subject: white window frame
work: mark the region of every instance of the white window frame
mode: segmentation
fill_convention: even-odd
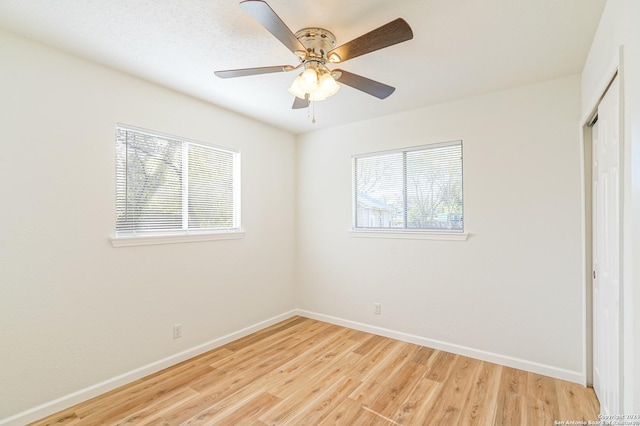
[[[463,144],[461,139],[452,141],[415,146],[383,151],[352,155],[352,171],[351,175],[352,187],[351,196],[352,200],[350,236],[360,238],[406,239],[442,240],[451,241],[466,241],[469,234],[464,230],[464,224],[462,230],[445,230],[410,228],[377,228],[357,227],[356,224],[356,195],[357,191],[355,178],[356,168],[356,160],[360,158],[364,158],[417,151],[460,144],[463,153]],[[464,210],[464,167],[462,164],[463,190],[463,212]],[[405,180],[407,176],[402,176]]]
[[[237,154],[233,156],[234,204],[233,219],[234,227],[227,229],[213,229],[197,230],[189,229],[153,231],[136,231],[116,232],[109,238],[113,247],[124,247],[146,245],[178,243],[220,240],[239,239],[244,237],[245,233],[241,226],[241,174],[240,151],[226,147],[160,132],[120,123],[116,123],[116,131],[120,129],[181,142],[186,145],[193,144]]]

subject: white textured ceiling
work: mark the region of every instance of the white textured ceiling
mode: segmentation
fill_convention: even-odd
[[[52,46],[177,90],[297,134],[471,96],[486,92],[577,73],[581,71],[606,0],[268,0],[269,4],[293,32],[305,27],[323,27],[334,33],[340,45],[398,17],[404,18],[413,29],[415,39],[341,63],[341,68],[396,87],[395,93],[383,101],[347,86],[327,101],[314,103],[317,123],[312,125],[307,110],[291,110],[292,97],[287,90],[296,73],[271,74],[222,80],[212,74],[216,70],[290,64],[297,65],[297,59],[291,52],[240,8],[237,0],[0,0],[0,28]]]

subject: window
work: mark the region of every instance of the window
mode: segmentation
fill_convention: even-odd
[[[420,230],[458,232],[463,232],[462,140],[385,152],[353,156],[353,170],[354,206],[353,223],[355,229]]]
[[[180,235],[239,230],[239,152],[119,124],[116,131],[116,237],[159,235]]]

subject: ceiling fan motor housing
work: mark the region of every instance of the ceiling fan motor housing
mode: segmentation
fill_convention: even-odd
[[[296,37],[308,51],[302,52],[298,56],[303,60],[320,62],[323,66],[328,60],[327,53],[334,49],[336,46],[336,39],[333,33],[323,28],[303,28],[295,33]]]

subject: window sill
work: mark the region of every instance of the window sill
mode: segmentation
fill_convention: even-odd
[[[406,239],[440,240],[453,241],[466,241],[468,237],[469,233],[459,232],[417,231],[399,230],[362,229],[352,229],[349,230],[351,237],[366,238]]]
[[[164,235],[148,235],[126,236],[112,236],[110,239],[113,247],[124,247],[148,245],[168,244],[220,240],[240,239],[244,238],[245,232],[242,230],[234,230],[230,231],[226,231],[203,233],[184,234]]]

